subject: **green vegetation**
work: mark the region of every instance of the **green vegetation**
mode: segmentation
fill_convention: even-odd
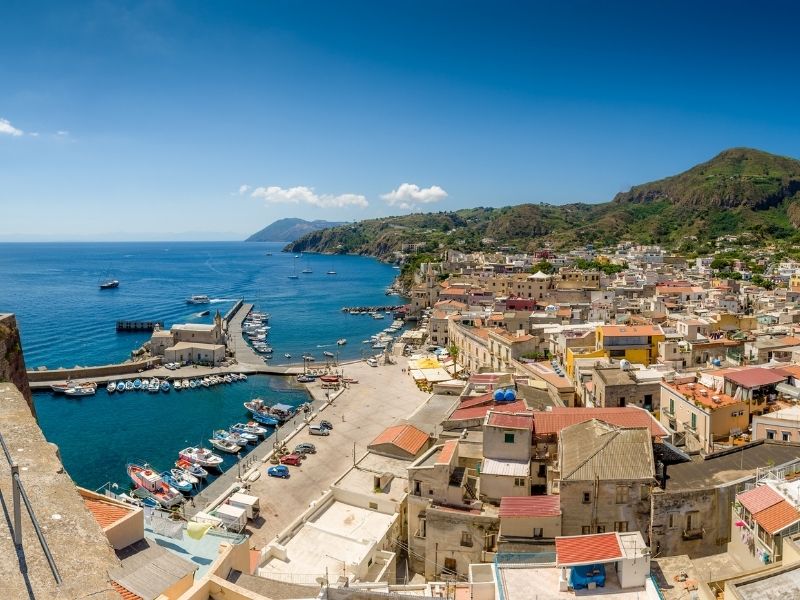
[[[787,256],[800,256],[800,230],[800,161],[746,148],[734,148],[723,152],[711,160],[672,177],[634,187],[606,203],[554,205],[542,203],[493,208],[473,208],[453,212],[423,213],[367,220],[309,233],[285,248],[294,252],[308,250],[336,253],[358,253],[392,260],[395,252],[440,254],[446,248],[465,252],[506,249],[531,252],[541,248],[546,241],[555,249],[575,248],[590,243],[600,246],[627,240],[645,244],[662,244],[691,256],[704,255],[714,250],[713,241],[718,237],[728,235],[746,237],[759,243],[772,240],[782,243]],[[596,267],[606,272],[614,272],[617,266]]]

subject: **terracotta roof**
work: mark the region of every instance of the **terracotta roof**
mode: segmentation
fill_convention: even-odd
[[[744,369],[726,374],[725,378],[738,385],[748,388],[753,388],[783,382],[787,377],[768,368],[756,367]]]
[[[586,535],[555,538],[556,554],[556,563],[557,567],[571,566],[613,561],[622,558],[623,555],[616,532],[603,534]]]
[[[634,407],[603,408],[569,407],[555,407],[550,411],[534,411],[534,431],[538,434],[556,434],[566,427],[593,419],[600,420],[619,427],[626,428],[649,427],[652,437],[664,437],[668,434],[661,424],[656,421],[647,411]]]
[[[532,414],[511,414],[499,412],[491,412],[488,416],[487,424],[498,427],[533,430],[533,419]]]
[[[486,405],[494,403],[493,394],[492,392],[478,396],[468,397],[461,401],[459,405],[459,409],[469,408]]]
[[[443,446],[436,459],[436,464],[449,464],[452,460],[453,456],[458,445],[458,440],[450,440],[445,442]]]
[[[785,500],[781,501],[753,515],[754,518],[761,528],[765,530],[770,534],[774,534],[799,521],[800,521],[800,512]]]
[[[528,410],[527,404],[523,400],[519,400],[509,403],[503,403],[499,405],[495,403],[491,404],[474,407],[456,409],[450,416],[450,420],[457,420],[483,419],[490,410],[497,410],[501,405],[503,412],[509,413],[524,412]]]
[[[429,439],[428,434],[411,425],[396,425],[386,429],[371,442],[370,446],[374,446],[380,444],[391,444],[407,452],[412,455],[416,455]]]
[[[118,505],[114,503],[92,498],[83,498],[85,506],[92,514],[100,526],[104,529],[112,525],[130,514],[133,509],[129,509]]]
[[[782,497],[768,485],[762,485],[738,495],[737,500],[749,511],[754,514],[760,512],[773,505],[781,501]]]
[[[561,514],[560,505],[560,497],[557,495],[537,495],[539,496],[515,497],[505,497],[501,498],[499,513],[500,518],[527,517],[545,517],[558,516]]]
[[[635,326],[613,325],[599,327],[601,330],[604,337],[629,337],[652,336],[660,336],[665,335],[659,326]]]
[[[128,590],[121,585],[114,581],[111,581],[111,586],[119,595],[123,600],[143,600],[142,597]]]

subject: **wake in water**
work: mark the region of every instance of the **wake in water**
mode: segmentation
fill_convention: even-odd
[[[219,303],[230,302],[234,302],[239,299],[229,298],[212,298],[214,299],[210,299],[210,303]]]

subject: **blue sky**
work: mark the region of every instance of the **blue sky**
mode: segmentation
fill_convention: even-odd
[[[0,240],[75,239],[238,239],[283,216],[347,220],[408,212],[533,202],[601,202],[634,184],[673,174],[732,146],[749,146],[800,158],[795,7],[792,2],[716,2],[523,2],[428,2],[4,2],[0,56]]]

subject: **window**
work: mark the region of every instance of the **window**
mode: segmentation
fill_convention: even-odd
[[[698,511],[692,511],[687,513],[686,518],[686,530],[700,529],[700,516]]]
[[[378,508],[378,504],[375,502],[369,502],[369,508],[375,510],[379,509]]]
[[[618,504],[625,504],[628,500],[628,487],[623,485],[616,486],[615,503]]]
[[[496,546],[497,536],[494,532],[485,536],[485,541],[484,550],[488,552],[495,550]]]
[[[673,529],[678,527],[679,519],[679,513],[669,513],[668,518],[668,528]]]
[[[516,434],[508,432],[504,433],[504,442],[507,443],[513,444],[515,439],[515,435]]]
[[[650,492],[650,488],[646,485],[642,485],[640,488],[640,499],[643,500],[647,500],[649,496]]]
[[[691,416],[691,428],[696,430],[697,426],[697,417],[696,413],[692,413]]]
[[[773,430],[767,430],[766,433],[766,438],[769,440],[774,440],[776,436],[776,432]]]
[[[456,560],[453,558],[444,558],[444,571],[448,572],[451,574],[455,574],[457,569]]]
[[[538,477],[542,478],[546,477],[546,465],[542,463],[538,465]]]
[[[426,536],[426,518],[420,518],[419,522],[418,537],[425,538]]]
[[[653,403],[652,394],[647,394],[645,395],[644,396],[643,402],[644,404],[644,408],[648,410],[652,410]]]
[[[672,414],[674,414],[674,399],[671,398],[670,401],[670,405],[669,412]]]
[[[543,528],[533,528],[533,537],[536,538],[542,538],[543,536]]]
[[[591,527],[589,526],[582,526],[582,535],[589,535],[591,532]]]
[[[472,534],[468,532],[462,532],[461,540],[460,545],[464,547],[472,547],[473,544],[472,539]]]
[[[597,525],[596,528],[596,533],[599,534],[605,533],[605,526],[603,525]]]
[[[786,431],[781,431],[782,441],[790,441],[791,439],[791,433]]]
[[[615,531],[620,533],[629,531],[628,530],[628,522],[626,521],[616,521],[615,524]]]
[[[620,397],[619,400],[619,407],[625,407],[626,405],[626,401],[625,397]]]
[[[591,502],[591,493],[589,492],[584,492],[583,495],[582,503],[587,504]]]
[[[514,479],[514,486],[517,487],[522,487],[526,486],[526,479],[523,477],[518,477]]]
[[[421,496],[421,485],[420,481],[414,481],[414,488],[413,494],[417,496]]]

